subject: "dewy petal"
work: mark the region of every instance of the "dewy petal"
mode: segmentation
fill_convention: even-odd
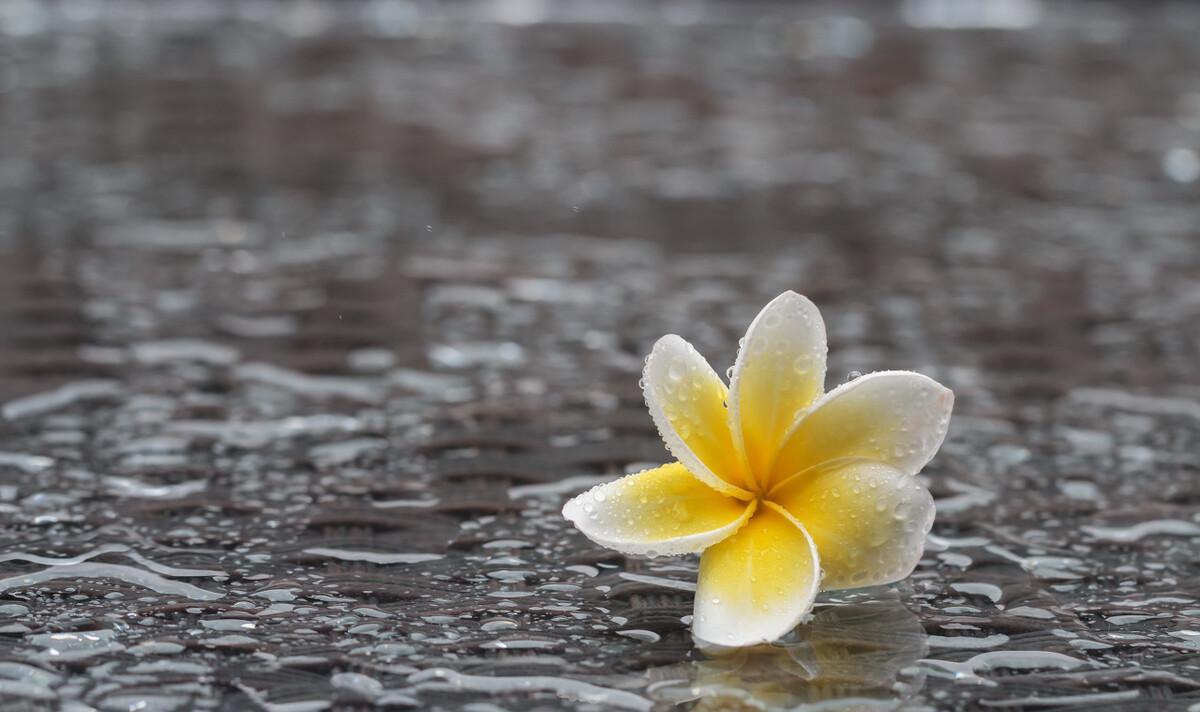
[[[724,401],[727,395],[726,386],[703,357],[688,342],[672,333],[658,340],[646,362],[643,381],[645,399],[653,419],[669,451],[694,475],[722,493],[748,500],[754,497],[746,489],[740,460],[733,445]]]
[[[645,555],[673,555],[698,552],[734,534],[754,512],[755,502],[749,503],[723,495],[695,477],[681,463],[672,463],[621,478],[593,488],[568,501],[562,514],[591,540],[602,546],[628,554]]]
[[[799,414],[823,394],[826,369],[827,343],[824,323],[816,306],[805,297],[788,290],[765,306],[749,327],[732,371],[728,403],[730,421],[735,443],[746,455],[749,473],[767,473],[782,441]]]
[[[803,524],[817,546],[824,575],[822,586],[827,589],[849,588],[889,583],[908,576],[922,557],[925,538],[934,520],[934,502],[929,492],[913,477],[883,463],[860,461],[847,461],[799,474],[780,484],[770,495],[772,501],[782,506]]]
[[[800,471],[842,458],[860,458],[886,463],[907,474],[915,474],[934,456],[945,437],[953,404],[953,392],[931,379],[913,372],[892,371],[872,373],[842,385],[827,394],[795,425],[778,453],[771,475],[771,483],[775,484]]]
[[[817,549],[803,526],[784,510],[772,502],[764,502],[749,522],[734,535],[705,551],[702,555],[693,621],[693,634],[703,641],[725,646],[741,646],[773,641],[795,627],[810,611],[819,588],[820,570]]]

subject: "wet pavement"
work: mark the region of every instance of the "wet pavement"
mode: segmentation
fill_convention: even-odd
[[[799,9],[682,3],[544,8],[539,2],[288,4],[5,4],[0,32],[0,708],[6,710],[626,709],[977,709],[1200,710],[1200,44],[1200,11],[1189,5],[1054,7],[1008,2],[909,2],[893,14],[875,6]],[[923,474],[939,510],[923,563],[898,586],[821,596],[815,620],[776,647],[714,658],[694,648],[688,626],[697,560],[634,558],[595,548],[558,515],[564,499],[591,485],[667,459],[636,387],[643,357],[661,333],[680,332],[723,369],[756,309],[786,288],[810,295],[829,324],[831,386],[856,371],[918,369],[956,390],[956,412],[944,448]]]

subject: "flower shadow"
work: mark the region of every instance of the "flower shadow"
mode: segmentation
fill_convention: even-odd
[[[823,607],[808,624],[800,625],[778,643],[747,648],[704,648],[697,651],[703,658],[691,663],[683,679],[666,680],[654,687],[653,696],[661,703],[686,705],[698,710],[867,710],[895,709],[922,689],[925,676],[915,663],[928,654],[927,638],[919,619],[897,600],[858,601],[860,596],[845,596],[844,601]]]

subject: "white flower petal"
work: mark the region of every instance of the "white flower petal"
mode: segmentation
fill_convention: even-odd
[[[810,612],[820,584],[820,569],[817,549],[805,529],[787,512],[773,503],[766,502],[737,533],[705,551],[702,556],[694,611],[693,634],[702,641],[722,646],[742,646],[773,641],[792,629]]]
[[[699,552],[735,533],[753,513],[756,504],[723,495],[695,477],[680,462],[666,465],[627,476],[593,488],[568,501],[562,514],[591,540],[602,546],[628,554],[656,556]]]
[[[777,454],[770,481],[775,484],[798,472],[842,458],[866,459],[886,463],[907,474],[915,474],[934,456],[945,437],[953,405],[953,392],[931,379],[918,373],[899,371],[870,373],[826,393],[795,425]]]
[[[788,290],[764,307],[748,328],[732,372],[729,395],[729,413],[735,444],[746,455],[749,473],[767,473],[777,450],[798,416],[823,394],[826,369],[827,345],[824,323],[816,306],[805,297]]]
[[[722,493],[748,500],[754,498],[746,489],[741,462],[733,445],[724,402],[728,392],[725,385],[707,362],[688,342],[676,335],[667,335],[658,340],[646,362],[643,381],[645,399],[653,419],[669,451],[694,475]]]
[[[910,575],[922,556],[925,538],[933,522],[935,511],[932,496],[916,479],[890,466],[876,462],[851,460],[798,474],[777,486],[769,495],[772,500],[789,511],[806,529],[817,546],[824,575],[822,584],[825,589],[851,588],[890,583]]]

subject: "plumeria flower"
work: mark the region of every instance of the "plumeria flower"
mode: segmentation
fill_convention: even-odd
[[[653,556],[702,552],[692,628],[700,642],[737,647],[774,641],[807,617],[819,591],[891,583],[909,575],[919,560],[935,513],[932,497],[914,476],[938,450],[947,430],[953,402],[952,392],[930,378],[913,372],[889,371],[865,375],[824,393],[827,348],[824,322],[812,301],[788,291],[770,302],[750,324],[727,385],[690,344],[675,334],[659,339],[646,362],[642,387],[650,413],[675,462],[600,485],[568,501],[562,513],[594,542],[627,554]]]

